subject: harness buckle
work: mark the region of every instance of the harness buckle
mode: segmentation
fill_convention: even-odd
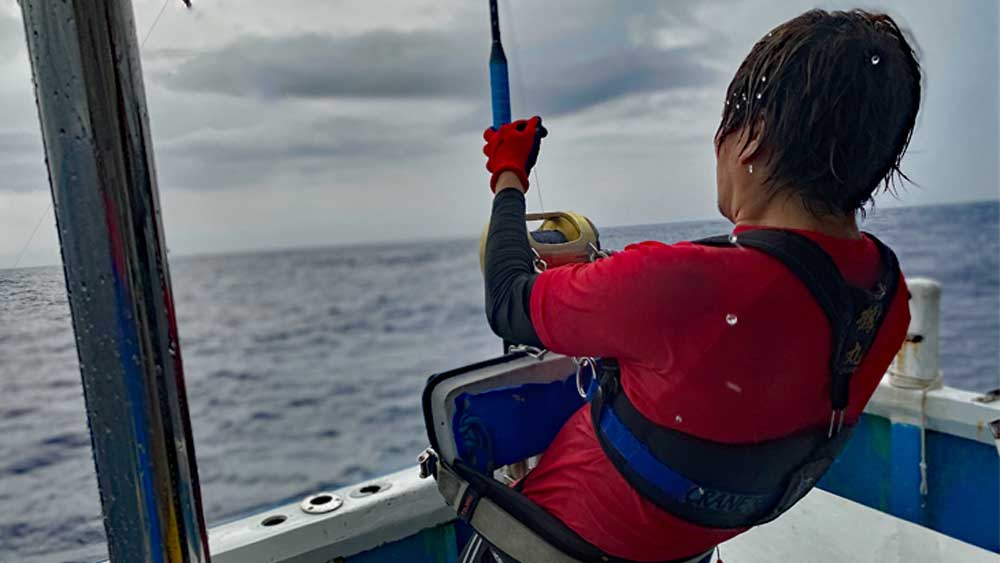
[[[828,440],[840,432],[843,426],[844,416],[845,409],[832,409],[828,433]],[[835,427],[835,420],[836,422],[836,430]]]
[[[435,451],[430,447],[427,447],[417,458],[417,462],[419,466],[419,479],[425,479],[432,476],[436,473],[437,455]]]
[[[548,350],[544,348],[539,348],[523,344],[519,344],[515,345],[510,345],[507,350],[507,353],[515,353],[522,352],[529,356],[539,361],[543,359],[548,352]]]

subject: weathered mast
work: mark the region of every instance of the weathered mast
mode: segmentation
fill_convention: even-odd
[[[118,563],[158,563],[209,562],[208,550],[163,233],[139,55],[130,0],[21,0],[73,324],[74,328],[111,561]]]

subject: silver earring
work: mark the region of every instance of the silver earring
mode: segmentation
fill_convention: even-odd
[[[753,174],[753,166],[751,163],[748,168],[749,173],[752,174]]]

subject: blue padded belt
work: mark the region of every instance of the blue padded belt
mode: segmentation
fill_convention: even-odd
[[[601,412],[599,425],[601,440],[615,451],[612,458],[628,467],[628,472],[644,481],[649,487],[643,487],[648,494],[655,491],[654,496],[662,501],[688,506],[692,509],[739,515],[754,513],[774,503],[782,491],[766,494],[739,493],[699,484],[687,478],[659,460],[652,453],[621,420],[613,409],[606,405]]]
[[[655,485],[662,491],[677,499],[683,499],[692,488],[698,488],[696,484],[657,460],[648,449],[621,421],[612,409],[605,408],[599,425],[603,434],[634,471],[647,481]]]

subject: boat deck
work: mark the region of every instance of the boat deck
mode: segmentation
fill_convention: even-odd
[[[806,498],[775,522],[750,531],[724,544],[722,548],[723,559],[726,563],[787,561],[880,563],[893,562],[909,563],[994,562],[1000,561],[1000,555],[988,551],[943,534],[815,488]]]
[[[296,502],[214,528],[209,532],[214,563],[294,562],[303,563],[400,561],[401,556],[410,563],[457,561],[457,544],[452,512],[444,505],[432,479],[420,480],[415,466],[374,481],[335,491],[345,502],[338,510],[322,515],[306,514]],[[722,546],[722,559],[727,563],[744,563],[786,561],[882,563],[1000,562],[1000,555],[816,488],[806,498],[778,520],[744,534]],[[357,498],[358,490],[378,483],[383,489],[375,494]],[[279,525],[267,526],[261,524],[275,517],[285,517]]]

